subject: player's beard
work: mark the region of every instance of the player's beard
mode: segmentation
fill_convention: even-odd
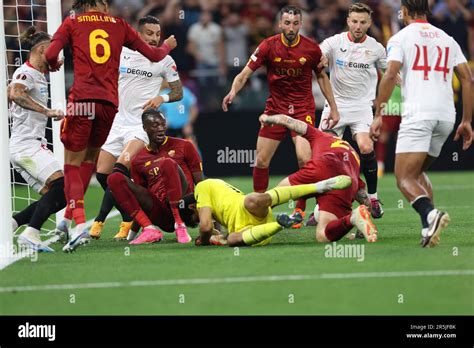
[[[284,32],[284,35],[287,41],[288,41],[291,45],[296,38],[297,38],[298,32],[295,32],[291,34],[290,33],[286,34]]]
[[[158,42],[154,41],[150,41],[152,42],[149,42],[149,45],[154,47],[158,47]]]

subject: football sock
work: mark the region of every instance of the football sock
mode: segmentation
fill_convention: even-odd
[[[63,209],[66,205],[66,201],[64,193],[64,178],[60,178],[55,180],[50,183],[49,191],[45,194],[37,201],[38,203],[30,221],[29,226],[34,228],[40,230],[42,226],[47,220],[51,215]]]
[[[383,143],[382,144],[379,140],[375,145],[375,149],[377,162],[385,162],[386,152],[387,144]]]
[[[378,166],[374,150],[370,154],[360,154],[361,161],[361,165],[363,173],[367,183],[367,190],[369,194],[374,194],[377,190],[377,184],[378,178],[377,174]]]
[[[153,224],[152,223],[148,217],[144,212],[144,211],[140,209],[136,214],[134,218],[140,225],[140,226],[144,228],[149,226]]]
[[[272,207],[285,203],[292,199],[295,200],[299,198],[307,195],[316,194],[317,192],[317,186],[314,184],[305,184],[303,185],[287,186],[279,187],[269,190],[266,193],[270,195],[272,203]]]
[[[260,168],[254,167],[253,172],[253,184],[254,192],[266,192],[264,191],[268,188],[269,178],[269,168]]]
[[[36,201],[31,204],[23,210],[14,215],[13,214],[13,219],[16,221],[17,227],[12,230],[15,230],[20,226],[24,225],[30,222],[32,216],[37,206],[39,201]]]
[[[72,212],[72,217],[77,225],[85,222],[84,199],[84,188],[80,172],[80,168],[77,166],[66,164],[64,166],[64,172],[65,192],[68,206]]]
[[[164,159],[159,162],[159,167],[164,180],[165,185],[167,190],[167,194],[171,209],[176,224],[184,224],[179,213],[179,205],[183,195],[181,180],[178,168],[178,164],[174,161],[170,159]]]
[[[100,173],[96,173],[96,176],[97,180],[100,184],[104,191],[108,188],[107,183],[108,174]]]
[[[83,192],[82,196],[84,196],[86,192],[90,182],[91,178],[96,166],[94,163],[88,162],[82,162],[80,167],[79,168],[80,176],[82,181],[83,187]],[[67,204],[66,209],[64,216],[67,219],[72,220],[73,218],[72,210],[69,204]],[[69,200],[66,201],[70,202]],[[65,171],[66,173],[66,168]],[[67,193],[66,196],[67,198]]]
[[[300,198],[302,199],[298,199],[296,203],[296,209],[300,209],[304,212],[306,208],[306,199]]]
[[[424,228],[428,228],[429,224],[427,220],[428,215],[434,208],[434,207],[429,197],[422,195],[414,199],[411,203],[412,207],[417,211],[421,218],[422,226]]]
[[[345,235],[352,229],[353,225],[350,220],[351,214],[345,216],[336,220],[330,221],[326,227],[324,232],[328,240],[332,241],[336,241],[341,239]]]
[[[256,244],[261,242],[267,239],[283,229],[277,222],[272,222],[264,224],[261,225],[253,226],[242,233],[242,238],[245,244],[250,245]]]

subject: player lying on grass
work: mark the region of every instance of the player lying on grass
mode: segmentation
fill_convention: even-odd
[[[109,14],[109,4],[107,0],[73,0],[71,14],[63,22],[54,35],[46,53],[46,57],[51,71],[59,70],[58,56],[63,47],[70,46],[74,63],[74,82],[69,94],[68,112],[61,126],[61,140],[65,147],[64,170],[66,199],[71,210],[76,227],[71,233],[70,240],[62,249],[66,252],[75,250],[82,240],[89,237],[85,224],[84,196],[95,167],[102,146],[108,137],[118,106],[118,82],[121,52],[124,46],[141,53],[151,61],[157,62],[165,58],[176,45],[174,37],[167,38],[161,47],[152,47],[142,40],[138,33],[123,19]]]
[[[106,142],[102,147],[98,160],[96,177],[105,191],[99,212],[89,231],[89,235],[94,239],[99,239],[105,223],[107,216],[115,205],[122,215],[122,221],[119,232],[113,238],[117,240],[126,239],[133,221],[115,201],[107,186],[107,176],[114,171],[127,172],[130,168],[130,161],[148,142],[148,138],[143,126],[141,117],[143,110],[150,107],[156,109],[163,103],[172,102],[182,99],[183,90],[174,60],[168,55],[161,61],[157,63],[152,63],[140,53],[124,47],[121,56],[119,84],[119,110],[115,118],[109,135]],[[138,25],[140,37],[152,47],[158,47],[160,40],[161,29],[159,19],[150,16],[139,19]],[[164,78],[168,82],[170,93],[162,96],[158,95]]]
[[[304,137],[309,141],[312,149],[312,158],[299,170],[281,181],[277,188],[290,185],[300,185],[316,182],[340,175],[345,175],[351,178],[352,184],[347,189],[318,193],[316,197],[320,211],[318,223],[316,229],[316,239],[320,242],[330,242],[339,240],[355,226],[361,231],[368,242],[375,242],[377,238],[377,230],[370,218],[370,213],[365,205],[361,204],[358,208],[352,209],[352,202],[357,199],[358,192],[365,187],[359,176],[360,172],[359,157],[353,148],[346,142],[335,136],[325,133],[320,130],[310,126],[303,122],[284,115],[260,115],[261,124],[283,126]]]
[[[45,58],[45,52],[50,44],[51,38],[46,32],[36,32],[35,27],[29,27],[21,36],[22,47],[30,49],[29,59],[15,71],[8,89],[8,97],[12,104],[8,114],[12,119],[11,135],[9,147],[10,153],[10,160],[15,170],[22,175],[28,185],[40,193],[43,197],[12,217],[12,228],[14,232],[21,225],[28,224],[28,227],[18,236],[18,243],[32,249],[42,251],[53,251],[40,240],[40,229],[50,215],[57,212],[66,206],[66,201],[64,193],[64,179],[60,164],[48,148],[45,136],[45,131],[48,118],[60,119],[64,116],[62,110],[52,110],[47,108],[48,100],[48,90],[47,81],[44,72],[48,70],[48,65]]]
[[[214,220],[228,230],[227,245],[232,246],[267,245],[271,240],[273,235],[285,228],[291,227],[296,223],[300,223],[303,218],[299,213],[291,216],[284,214],[279,214],[275,219],[272,212],[272,207],[278,206],[291,200],[295,200],[305,196],[309,196],[335,190],[341,190],[351,186],[351,180],[349,176],[342,175],[319,182],[310,184],[275,188],[263,193],[251,193],[246,195],[238,189],[220,179],[208,179],[201,182],[196,186],[194,194],[194,204],[188,204],[189,208],[194,210],[194,219],[199,222],[199,231],[200,235],[195,242],[197,246],[213,244],[218,245],[226,244],[218,238],[213,237]]]
[[[115,199],[143,230],[139,237],[133,240],[130,244],[138,244],[156,242],[162,239],[163,235],[159,228],[167,232],[175,231],[178,243],[187,243],[192,240],[179,213],[179,205],[184,194],[192,193],[195,183],[199,183],[202,179],[202,164],[196,149],[190,141],[166,136],[166,121],[164,116],[160,111],[149,109],[142,114],[144,129],[148,136],[150,143],[135,156],[131,163],[131,177],[133,181],[129,178],[128,171],[123,167],[109,175],[108,184]],[[132,227],[131,235],[136,229]]]

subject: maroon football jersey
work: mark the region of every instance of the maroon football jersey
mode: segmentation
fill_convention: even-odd
[[[171,158],[179,165],[185,174],[188,185],[188,193],[194,191],[194,183],[192,173],[198,172],[202,172],[202,163],[199,155],[193,144],[189,141],[177,138],[167,137],[164,142],[159,148],[157,152],[153,151],[147,146],[143,149],[133,158],[131,166],[131,174],[134,182],[142,186],[146,187],[160,198],[166,197],[166,193],[165,188],[162,182],[157,168],[159,159],[164,158]]]
[[[294,44],[290,47],[283,42],[283,34],[279,34],[268,38],[261,42],[259,46],[252,55],[247,66],[254,71],[263,65],[267,66],[267,78],[269,85],[270,94],[266,102],[266,106],[265,113],[271,115],[280,113],[291,116],[304,113],[315,114],[315,108],[314,98],[312,92],[312,71],[319,71],[317,67],[320,61],[322,55],[319,45],[314,41],[301,35],[298,36]]]
[[[51,44],[46,53],[46,58],[51,67],[57,66],[57,58],[61,49],[68,44],[72,50],[74,69],[74,79],[70,94],[70,101],[89,100],[104,100],[118,106],[118,85],[120,58],[122,47],[125,46],[133,50],[137,50],[152,61],[160,61],[171,51],[166,43],[159,48],[153,48],[145,43],[136,31],[123,19],[100,12],[88,12],[75,16],[70,16],[65,19],[52,38]]]

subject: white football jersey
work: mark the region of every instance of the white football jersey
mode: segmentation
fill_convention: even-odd
[[[406,27],[391,38],[387,45],[388,61],[398,61],[402,63],[401,73],[402,79],[401,89],[403,106],[402,117],[419,120],[439,120],[455,122],[455,111],[452,86],[453,68],[462,63],[467,62],[459,46],[454,39],[438,28],[425,21],[416,21]]]
[[[320,46],[323,53],[329,60],[330,75],[330,79],[337,106],[354,110],[365,109],[372,104],[376,94],[377,79],[377,68],[382,69],[386,69],[386,52],[384,47],[372,37],[367,36],[360,42],[356,43],[350,37],[348,32],[344,32],[325,39]]]
[[[19,145],[28,139],[45,138],[45,130],[47,123],[47,117],[43,114],[22,108],[13,101],[10,106],[9,113],[12,120],[10,143],[12,146]],[[28,61],[22,65],[14,72],[10,86],[14,84],[20,84],[26,86],[29,96],[36,102],[47,108],[49,95],[47,81],[44,74],[30,65]]]
[[[132,125],[141,124],[142,107],[151,99],[159,95],[163,79],[172,82],[179,80],[179,76],[175,62],[168,54],[162,61],[155,63],[152,62],[138,52],[124,47],[121,54],[119,85],[119,106],[118,113],[115,118],[114,123],[121,125]]]

